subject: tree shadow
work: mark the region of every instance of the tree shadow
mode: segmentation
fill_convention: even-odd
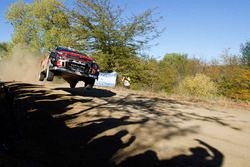
[[[203,141],[196,139],[200,144],[201,146],[194,147],[189,149],[192,154],[190,155],[181,154],[166,160],[159,160],[157,153],[151,150],[149,150],[141,154],[136,155],[128,158],[117,166],[122,167],[138,166],[153,167],[168,167],[166,166],[173,167],[218,167],[222,166],[223,162],[224,156],[220,151],[208,144]],[[212,154],[208,153],[211,152]]]
[[[16,143],[16,150],[10,153],[8,158],[3,161],[3,165],[8,166],[26,166],[24,167],[57,166],[65,167],[72,166],[124,166],[131,165],[130,162],[139,163],[140,159],[144,159],[144,165],[159,166],[165,166],[172,163],[175,164],[176,158],[185,157],[184,154],[170,160],[166,160],[162,161],[157,158],[156,152],[152,151],[146,153],[139,156],[132,157],[119,164],[113,162],[112,157],[120,150],[130,146],[138,139],[135,133],[124,129],[128,126],[134,125],[142,127],[148,122],[154,122],[158,130],[164,129],[167,130],[171,128],[171,131],[163,134],[165,141],[172,137],[180,136],[184,136],[191,133],[197,133],[199,127],[192,126],[183,128],[170,120],[175,117],[184,122],[191,118],[184,114],[173,115],[177,113],[181,113],[175,105],[187,105],[173,100],[166,100],[158,98],[148,98],[137,96],[133,99],[135,95],[129,95],[124,97],[114,98],[115,93],[111,91],[96,89],[91,92],[82,92],[81,88],[77,89],[59,88],[55,90],[63,90],[71,94],[54,94],[49,90],[40,85],[17,83],[8,85],[15,96],[16,111],[19,120],[18,124],[23,136],[23,140]],[[169,104],[169,110],[175,113],[159,111],[157,107],[157,103],[164,104]],[[67,113],[78,102],[86,108],[74,113]],[[71,127],[67,125],[67,122],[75,122],[72,120],[79,118],[81,114],[85,114],[80,122]],[[123,113],[118,116],[105,116],[100,114],[103,110],[112,113]],[[90,98],[85,97],[95,97],[101,99],[102,103],[96,102]],[[200,144],[211,150],[212,146],[206,145],[200,141]],[[198,156],[193,152],[194,161],[198,160]],[[122,138],[126,136],[130,138],[124,143]],[[186,157],[187,161],[192,157]],[[96,112],[95,116],[91,110]],[[84,97],[74,97],[75,95]],[[138,113],[134,116],[136,110]]]
[[[95,163],[89,160],[96,158],[93,156],[101,150],[106,150],[105,158],[100,162],[108,164],[107,160],[120,148],[124,148],[132,144],[136,136],[132,136],[128,142],[123,144],[120,138],[130,133],[125,129],[113,135],[102,137],[96,141],[90,142],[93,138],[106,131],[122,126],[133,124],[143,124],[148,121],[145,119],[134,121],[130,120],[130,116],[126,116],[113,118],[103,118],[90,121],[87,125],[83,124],[73,128],[68,127],[65,122],[74,119],[76,116],[68,114],[69,115],[64,115],[64,113],[71,109],[70,105],[80,102],[82,104],[89,102],[91,101],[88,99],[81,99],[69,97],[72,95],[58,94],[50,94],[50,90],[40,90],[41,86],[29,84],[19,84],[18,83],[9,85],[10,88],[15,95],[15,102],[18,109],[16,112],[25,112],[25,114],[17,117],[22,117],[18,123],[20,131],[22,132],[23,140],[16,143],[14,151],[8,153],[8,157],[3,159],[0,155],[0,165],[7,166],[23,166],[27,167],[40,166],[93,166],[88,163]],[[54,116],[61,113],[60,117],[56,117]]]
[[[113,135],[105,136],[99,138],[94,140],[87,144],[85,148],[84,149],[84,154],[86,158],[84,162],[85,163],[90,165],[91,166],[114,166],[114,164],[112,161],[112,157],[116,154],[118,150],[123,149],[129,146],[134,142],[136,138],[135,136],[131,136],[128,140],[127,142],[123,143],[121,139],[122,138],[129,134],[130,133],[126,130],[121,130]]]
[[[123,98],[124,99],[119,99],[119,101],[107,100],[109,104],[110,103],[115,103],[120,106],[119,108],[124,111],[129,106],[135,110],[139,110],[145,113],[146,114],[153,114],[162,118],[166,118],[165,123],[159,122],[157,123],[163,125],[168,126],[169,126],[169,121],[173,118],[177,118],[181,122],[183,122],[195,120],[204,121],[217,124],[224,127],[228,127],[235,130],[239,131],[242,129],[237,127],[231,125],[231,124],[226,122],[222,117],[214,116],[205,116],[201,114],[197,114],[196,112],[184,112],[181,110],[186,109],[192,110],[192,106],[188,103],[184,102],[180,102],[176,100],[160,98],[156,97],[152,98],[147,98],[145,97],[132,94],[130,94]],[[158,108],[164,108],[165,112],[164,111],[163,113],[161,109]],[[131,96],[135,97],[131,100]],[[130,110],[126,112],[130,113]],[[171,122],[170,124],[174,126]]]

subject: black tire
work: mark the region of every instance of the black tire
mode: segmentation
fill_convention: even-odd
[[[46,77],[44,72],[40,72],[39,75],[39,81],[44,81],[45,77]]]
[[[54,75],[54,73],[49,70],[49,67],[47,70],[46,76],[46,80],[49,81],[53,81]]]
[[[70,83],[70,88],[75,88],[77,83],[78,82],[73,81],[75,82],[70,82],[69,85]]]
[[[85,80],[85,88],[89,89],[93,88],[95,81],[95,79],[93,78],[89,78]]]

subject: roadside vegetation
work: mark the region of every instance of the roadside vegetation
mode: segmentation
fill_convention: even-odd
[[[6,14],[7,21],[12,24],[14,31],[11,43],[0,43],[0,56],[3,60],[11,49],[18,44],[21,44],[41,52],[40,56],[57,45],[68,46],[85,52],[94,57],[100,66],[102,71],[116,71],[121,75],[129,75],[132,81],[131,89],[142,90],[146,90],[158,92],[163,92],[171,94],[175,93],[183,95],[187,95],[201,97],[210,97],[221,96],[236,100],[250,101],[250,41],[242,42],[240,55],[231,55],[227,49],[217,60],[209,62],[204,62],[196,58],[192,58],[186,54],[175,53],[167,54],[161,60],[157,60],[144,54],[143,49],[150,47],[151,41],[161,35],[162,30],[157,28],[157,24],[162,18],[157,16],[156,11],[151,8],[140,15],[123,16],[125,8],[112,5],[112,2],[108,0],[75,0],[75,6],[65,6],[64,3],[58,0],[36,0],[32,3],[26,3],[19,1],[11,5]]]

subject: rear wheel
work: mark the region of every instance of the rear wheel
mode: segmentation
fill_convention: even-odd
[[[45,75],[45,73],[44,72],[40,72],[39,75],[39,81],[44,81]]]
[[[46,80],[49,81],[53,81],[54,75],[55,74],[48,69],[50,68],[47,68],[46,78],[47,76]]]

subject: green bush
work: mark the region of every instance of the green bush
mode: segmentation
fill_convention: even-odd
[[[210,78],[203,74],[196,74],[196,76],[187,76],[179,85],[177,89],[177,93],[180,94],[189,95],[197,97],[210,97],[214,96],[217,92],[217,88],[215,84],[210,79]]]

